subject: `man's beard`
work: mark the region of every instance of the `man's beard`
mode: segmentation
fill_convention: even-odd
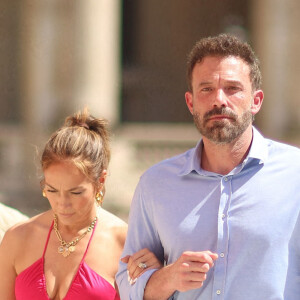
[[[194,122],[199,132],[205,137],[211,141],[217,144],[226,144],[230,143],[236,139],[243,134],[250,124],[252,123],[253,117],[250,109],[245,111],[240,117],[234,112],[228,108],[217,108],[217,107],[203,115],[202,120],[199,113],[194,113],[193,118],[194,118]],[[231,119],[225,120],[215,120],[209,121],[208,119],[213,116],[217,116],[218,115],[226,116]],[[208,121],[212,123],[212,126],[207,126]]]

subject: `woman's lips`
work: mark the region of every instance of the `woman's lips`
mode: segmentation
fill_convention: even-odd
[[[63,217],[67,217],[67,218],[72,216],[75,214],[73,213],[59,213],[57,214]]]

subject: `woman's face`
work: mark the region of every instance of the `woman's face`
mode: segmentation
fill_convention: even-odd
[[[59,221],[66,225],[73,225],[83,223],[89,223],[94,218],[96,213],[95,198],[96,191],[93,183],[71,162],[66,161],[64,162],[56,162],[50,165],[44,172],[45,183],[44,190],[54,213],[58,216]]]

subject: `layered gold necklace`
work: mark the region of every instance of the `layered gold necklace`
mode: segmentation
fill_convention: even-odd
[[[57,237],[60,242],[60,246],[58,248],[58,253],[62,254],[64,257],[68,257],[70,254],[76,250],[76,247],[75,247],[77,244],[87,233],[92,231],[97,221],[97,215],[94,219],[90,225],[85,232],[70,242],[66,242],[62,237],[58,229],[58,225],[57,216],[55,213],[54,218],[54,223],[53,227]]]

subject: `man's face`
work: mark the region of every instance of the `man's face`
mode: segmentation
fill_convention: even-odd
[[[253,115],[259,111],[262,101],[263,95],[261,91],[257,91],[253,92],[249,74],[250,70],[249,66],[241,59],[236,57],[219,57],[207,56],[202,62],[195,65],[192,75],[192,93],[186,92],[186,101],[189,109],[193,116],[195,124],[202,136],[215,143],[220,144],[230,143],[239,137],[251,126]]]

